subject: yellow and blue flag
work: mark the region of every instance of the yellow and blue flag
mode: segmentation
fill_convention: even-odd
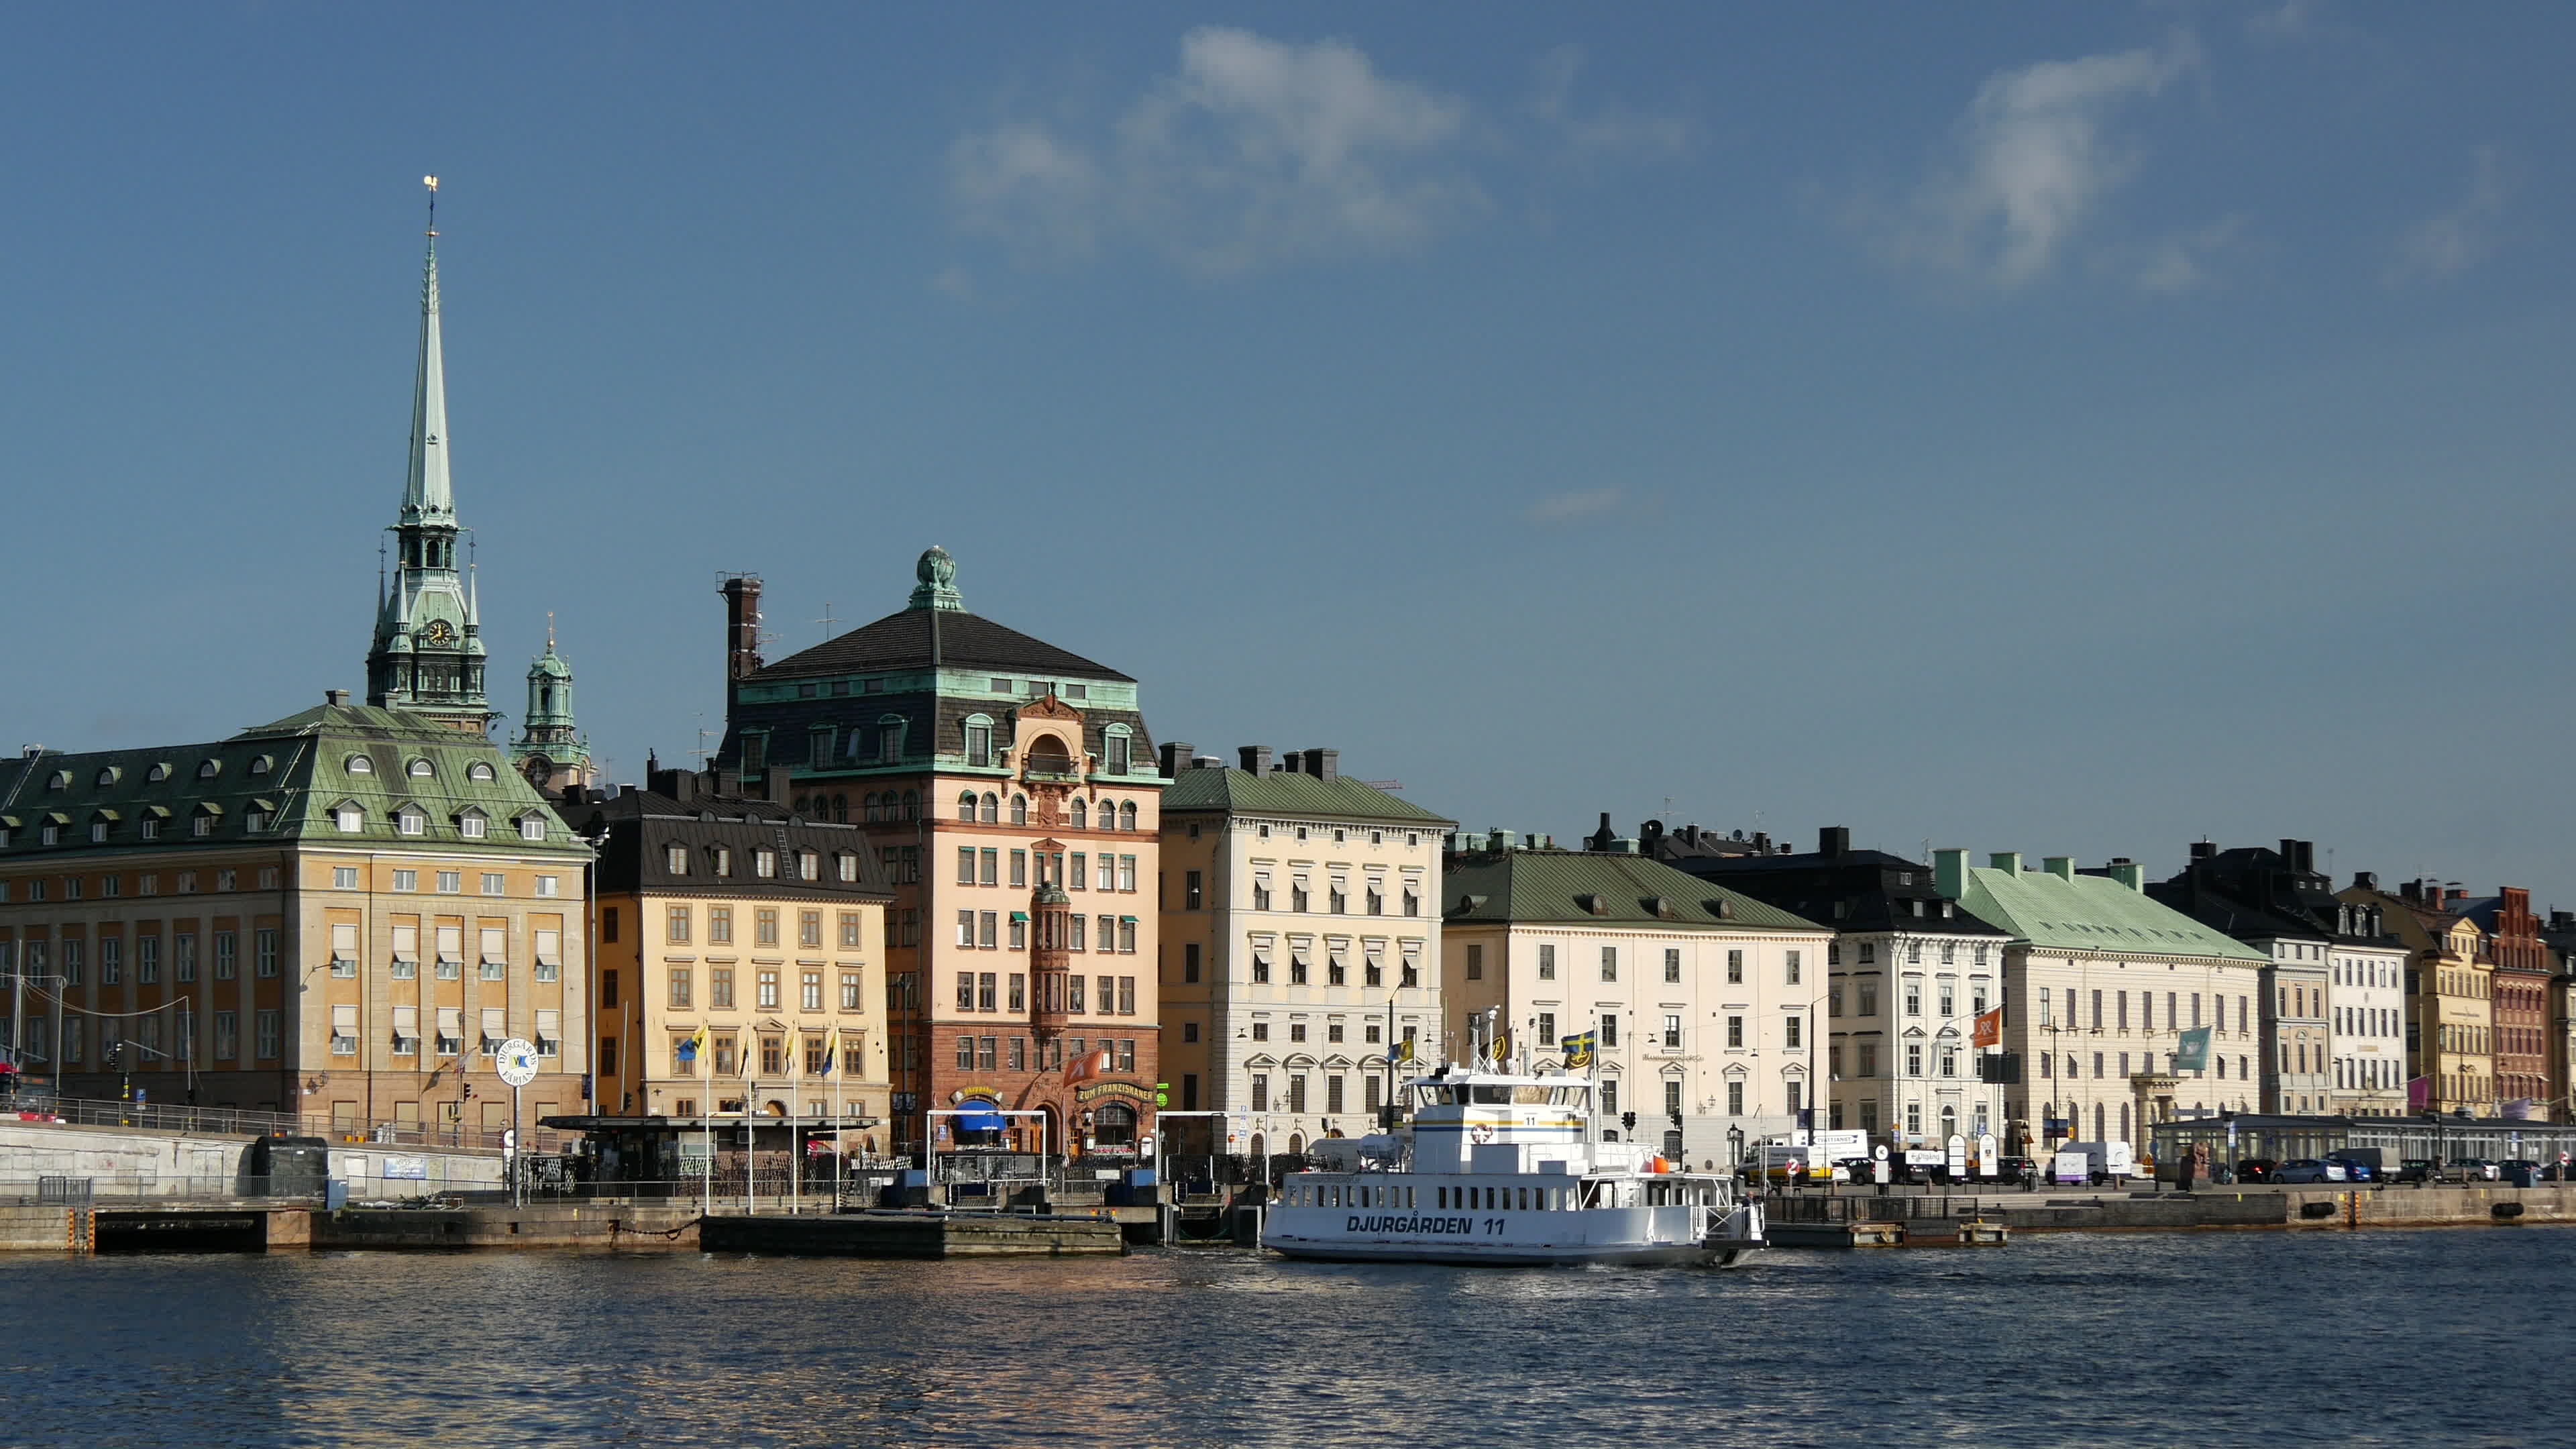
[[[1568,1068],[1587,1066],[1593,1062],[1597,1047],[1597,1031],[1588,1031],[1580,1034],[1561,1038],[1560,1047],[1565,1057],[1565,1064]]]

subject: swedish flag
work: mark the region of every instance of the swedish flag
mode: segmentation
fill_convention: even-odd
[[[1560,1039],[1560,1046],[1565,1058],[1565,1066],[1570,1068],[1588,1066],[1593,1062],[1597,1045],[1597,1031],[1589,1031]]]

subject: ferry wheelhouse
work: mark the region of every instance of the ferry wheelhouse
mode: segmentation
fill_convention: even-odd
[[[1728,1177],[1684,1172],[1638,1144],[1602,1140],[1594,1127],[1594,1082],[1571,1075],[1519,1075],[1454,1068],[1405,1082],[1402,1099],[1411,1119],[1394,1133],[1316,1142],[1310,1150],[1325,1166],[1291,1175],[1264,1222],[1263,1245],[1287,1256],[1316,1259],[1495,1263],[1734,1263],[1763,1244],[1762,1209]]]

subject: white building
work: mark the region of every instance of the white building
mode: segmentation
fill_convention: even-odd
[[[1468,835],[1448,863],[1442,929],[1450,1039],[1463,1048],[1470,1022],[1493,1009],[1516,1054],[1523,1045],[1542,1071],[1562,1065],[1561,1040],[1596,1032],[1601,1109],[1612,1132],[1662,1144],[1669,1155],[1708,1165],[1735,1160],[1747,1143],[1791,1131],[1823,1075],[1825,1048],[1818,1035],[1831,930],[1789,912],[1636,855],[1486,847],[1492,839]]]
[[[2048,1153],[2062,1140],[2125,1141],[2143,1156],[2152,1121],[2233,1109],[2255,1111],[2263,1046],[2257,1006],[2267,955],[2145,896],[2142,868],[2118,861],[2101,874],[2079,873],[2070,857],[2049,857],[2038,870],[2025,869],[2017,852],[1995,853],[1988,868],[1970,867],[1964,849],[1934,852],[1936,886],[1976,916],[2011,933],[2004,979],[2006,1052],[2022,1059],[2021,1081],[2007,1090],[2006,1115],[2026,1127],[2026,1145]],[[2208,1066],[2186,1071],[2175,1062],[2188,1033],[2208,1030]]]
[[[1170,1111],[1227,1111],[1228,1150],[1238,1154],[1300,1152],[1316,1137],[1365,1135],[1386,1099],[1391,1045],[1412,1037],[1425,1061],[1436,1057],[1442,1018],[1442,967],[1437,905],[1442,887],[1442,841],[1453,822],[1339,772],[1336,750],[1292,751],[1285,768],[1274,767],[1268,747],[1246,747],[1236,770],[1192,758],[1187,743],[1165,747],[1166,771],[1175,781],[1163,794],[1162,960],[1165,1080]],[[1176,1145],[1191,1139],[1181,1118]]]

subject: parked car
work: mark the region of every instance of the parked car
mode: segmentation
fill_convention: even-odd
[[[2004,1181],[2036,1184],[2039,1168],[2036,1159],[2026,1156],[2002,1156],[1997,1159],[1995,1176]]]
[[[2244,1183],[2258,1183],[2272,1181],[2272,1174],[2279,1164],[2275,1160],[2257,1157],[2241,1159],[2235,1165],[2237,1179]]]
[[[2427,1159],[2405,1159],[2388,1174],[2387,1180],[2393,1185],[2411,1184],[2421,1186],[2438,1181],[2439,1177],[2435,1164]]]
[[[2329,1159],[2295,1159],[2283,1163],[2272,1172],[2270,1180],[2282,1184],[2312,1184],[2348,1181],[2348,1174],[2343,1163]]]
[[[2535,1160],[2518,1159],[2504,1161],[2500,1165],[2500,1177],[2504,1181],[2526,1185],[2543,1180],[2543,1165]]]
[[[2452,1171],[2459,1179],[2467,1181],[2499,1181],[2502,1175],[2500,1163],[2486,1159],[2466,1159],[2456,1161],[2451,1164]]]
[[[2328,1159],[2342,1163],[2346,1169],[2349,1179],[2354,1182],[2376,1182],[2384,1176],[2383,1159],[2378,1148],[2345,1148],[2326,1154]]]

